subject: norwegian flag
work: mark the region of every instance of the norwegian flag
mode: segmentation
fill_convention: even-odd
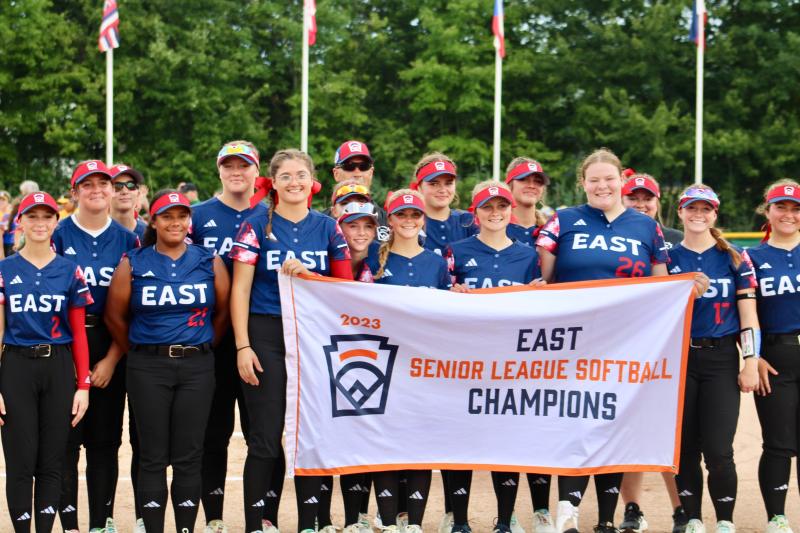
[[[693,0],[692,17],[690,32],[690,39],[698,46],[705,48],[706,35],[705,28],[707,21],[708,13],[707,13],[704,0]]]
[[[494,10],[492,24],[492,30],[495,37],[495,47],[501,58],[505,57],[504,23],[503,0],[495,0],[494,5]]]
[[[305,13],[304,15],[308,20],[307,26],[308,28],[308,42],[309,46],[313,46],[316,41],[317,26],[316,21],[316,4],[315,0],[304,0],[304,9]]]
[[[104,0],[103,17],[100,29],[98,43],[98,47],[101,52],[105,52],[111,49],[119,47],[119,37],[118,33],[119,21],[119,17],[116,0]]]

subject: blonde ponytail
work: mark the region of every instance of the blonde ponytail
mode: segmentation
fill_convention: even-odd
[[[386,242],[385,242],[380,245],[378,257],[379,267],[378,271],[374,274],[374,279],[380,279],[383,275],[390,251],[394,241],[394,233],[391,231],[389,237]]]

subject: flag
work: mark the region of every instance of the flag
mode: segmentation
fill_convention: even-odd
[[[705,37],[706,35],[705,28],[707,20],[707,13],[704,0],[693,0],[692,17],[690,32],[690,39],[698,46],[705,48]]]
[[[316,4],[315,0],[304,0],[304,16],[308,18],[307,28],[308,26],[308,43],[310,47],[315,44],[316,40],[317,27],[316,22]]]
[[[102,22],[100,28],[98,43],[98,47],[101,52],[105,52],[111,49],[119,47],[119,37],[118,32],[119,18],[116,0],[105,0],[104,5]]]
[[[502,0],[495,0],[494,5],[494,9],[492,25],[492,30],[495,37],[495,46],[501,58],[505,57],[504,25],[504,21],[503,4]]]

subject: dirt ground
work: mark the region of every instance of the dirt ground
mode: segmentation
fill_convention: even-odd
[[[735,455],[739,479],[739,491],[735,514],[735,522],[740,532],[763,531],[766,521],[757,480],[757,468],[761,446],[760,428],[751,397],[746,395],[742,398],[742,406],[735,444]],[[229,476],[226,488],[225,517],[231,533],[243,531],[241,474],[247,449],[241,434],[237,432],[231,444],[229,462]],[[640,503],[652,532],[671,531],[671,508],[659,474],[645,474],[644,496]],[[489,476],[487,472],[477,472],[474,479],[470,510],[470,524],[475,533],[491,532],[496,514],[496,506]],[[123,533],[132,531],[134,520],[130,479],[130,447],[127,443],[127,428],[120,454],[120,478],[115,515],[118,530]],[[428,508],[423,526],[426,532],[435,533],[443,511],[443,499],[440,475],[435,473]],[[293,483],[289,480],[285,485],[280,513],[280,528],[285,533],[296,531],[296,516]],[[793,469],[787,506],[787,514],[796,531],[800,531],[800,499],[797,488],[796,469]],[[589,492],[581,507],[581,531],[590,531],[597,518],[594,491],[591,483]],[[530,532],[532,512],[527,484],[522,482],[516,509],[523,526]],[[342,504],[337,480],[334,496],[332,514],[335,524],[341,527],[343,519]],[[12,527],[6,507],[6,501],[3,496],[0,500],[0,532],[12,532]],[[81,482],[80,522],[84,531],[88,531],[85,483]],[[704,520],[711,533],[714,521],[713,508],[706,492],[704,507]],[[554,485],[551,491],[551,509],[555,510],[557,493]],[[201,510],[195,531],[202,532],[203,515]],[[166,531],[174,531],[170,509]],[[621,504],[617,508],[616,523],[620,523],[623,509]],[[375,514],[374,494],[369,513]],[[0,469],[4,478],[4,462]],[[55,531],[62,531],[57,523]]]

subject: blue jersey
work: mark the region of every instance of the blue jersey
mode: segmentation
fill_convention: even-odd
[[[192,207],[192,223],[189,236],[194,243],[210,249],[222,257],[229,271],[232,272],[233,263],[229,253],[233,247],[234,240],[245,220],[254,215],[267,214],[267,208],[265,204],[259,203],[254,207],[238,211],[224,204],[220,199],[215,197]]]
[[[530,246],[515,242],[502,250],[496,250],[480,241],[477,235],[455,243],[451,248],[454,261],[453,273],[456,283],[462,284],[471,289],[497,287],[526,284],[541,276],[536,249]]]
[[[131,316],[129,338],[131,344],[168,345],[172,344],[195,345],[211,342],[214,334],[212,320],[215,303],[215,289],[213,263],[214,256],[212,252],[196,245],[188,245],[185,253],[176,260],[156,251],[154,245],[128,252],[131,269],[132,281],[130,306]]]
[[[747,251],[757,272],[758,284],[757,299],[759,323],[763,331],[770,334],[795,333],[800,332],[800,245],[790,251],[774,247],[765,242]]]
[[[515,223],[510,223],[507,228],[507,236],[511,239],[525,245],[531,246],[531,247],[535,246],[535,233],[538,228],[539,227],[535,225],[527,228]]]
[[[455,209],[450,211],[449,217],[444,221],[432,219],[426,216],[422,244],[426,248],[442,256],[451,244],[478,233],[478,228],[471,213]]]
[[[94,303],[87,308],[87,313],[102,316],[111,278],[123,255],[140,244],[138,236],[110,218],[108,225],[98,236],[94,237],[76,224],[73,215],[59,222],[52,239],[56,253],[76,262],[82,269],[86,282],[91,291]]]
[[[653,264],[669,262],[663,235],[656,221],[632,209],[628,208],[610,223],[601,210],[585,205],[558,210],[541,229],[536,244],[556,256],[555,271],[555,282],[563,282],[646,276],[651,275]]]
[[[452,285],[447,262],[444,258],[429,250],[423,248],[423,251],[412,258],[389,252],[382,276],[374,280],[374,283],[418,287],[427,287],[448,290]],[[367,257],[366,263],[373,276],[380,270],[379,258],[376,252]]]
[[[234,260],[254,265],[255,271],[250,300],[250,312],[256,314],[281,315],[278,272],[285,260],[297,258],[310,271],[324,275],[331,275],[331,261],[350,260],[349,249],[337,222],[330,217],[312,210],[307,216],[297,223],[291,222],[273,211],[271,231],[269,235],[265,234],[268,218],[266,214],[255,215],[246,220],[235,240],[230,256]]]
[[[133,231],[137,236],[140,240],[140,242],[143,240],[145,231],[149,225],[143,220],[137,217],[136,221],[136,225]]]
[[[734,265],[728,252],[720,250],[715,246],[701,253],[694,252],[679,244],[670,250],[670,273],[675,274],[691,272],[702,272],[710,278],[710,286],[702,297],[696,299],[692,317],[691,336],[695,338],[713,337],[718,338],[738,333],[741,329],[736,297],[736,291],[756,287],[756,280],[753,266],[746,252],[741,252],[742,261],[737,269]]]
[[[73,338],[68,318],[68,308],[88,306],[92,303],[92,295],[83,277],[80,267],[73,262],[58,255],[41,270],[19,255],[15,254],[0,262],[0,302],[5,308],[5,330],[2,342],[9,345],[28,346],[39,344],[67,344],[72,342]]]

